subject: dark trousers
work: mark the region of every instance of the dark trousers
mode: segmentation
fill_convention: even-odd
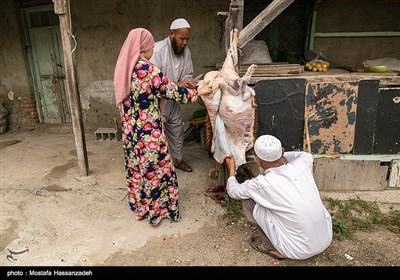
[[[253,216],[253,212],[255,204],[254,200],[252,199],[244,199],[246,200],[242,200],[242,206],[245,214],[248,221],[256,226],[258,231],[258,234],[265,248],[271,251],[272,251],[276,250],[269,239],[263,231],[261,227],[258,225]]]

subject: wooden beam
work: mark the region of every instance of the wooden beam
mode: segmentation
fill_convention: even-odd
[[[55,13],[57,15],[62,15],[66,14],[67,10],[67,0],[53,0]]]
[[[241,31],[239,36],[238,47],[242,48],[258,34],[284,10],[295,0],[275,0],[270,4],[255,18]]]
[[[244,0],[232,0],[229,7],[229,11],[228,16],[226,20],[224,34],[225,32],[225,52],[227,53],[228,50],[230,46],[230,31],[234,28],[238,29],[240,33],[243,28],[243,14]]]
[[[60,27],[63,49],[67,86],[67,91],[69,98],[69,102],[72,122],[75,138],[75,142],[78,161],[79,172],[81,176],[87,176],[89,172],[87,152],[85,138],[80,99],[78,88],[76,81],[72,54],[71,41],[70,37],[71,33],[69,1],[65,0],[53,0],[55,14],[59,15]]]

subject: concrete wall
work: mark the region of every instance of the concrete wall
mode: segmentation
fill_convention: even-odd
[[[192,53],[195,75],[211,70],[225,59],[223,29],[225,18],[216,15],[218,11],[229,11],[230,0],[201,0],[197,1],[179,0],[160,0],[149,2],[137,0],[89,0],[83,1],[71,0],[72,30],[78,42],[75,54],[77,78],[83,109],[85,128],[89,133],[102,126],[110,126],[114,117],[118,117],[118,112],[114,104],[113,84],[112,80],[116,60],[123,42],[131,28],[144,27],[152,32],[157,41],[166,37],[172,20],[179,17],[185,17],[192,26],[192,36],[189,42],[189,47]],[[0,36],[0,98],[4,98],[6,109],[10,112],[9,127],[18,128],[30,120],[37,121],[31,113],[36,101],[24,37],[20,22],[20,15],[15,3],[52,3],[52,0],[1,0],[0,5],[0,25],[2,29]],[[331,0],[321,2],[318,9],[317,32],[360,31],[400,31],[400,0],[363,1],[353,0]],[[340,64],[351,65],[359,65],[363,60],[387,56],[400,58],[400,37],[384,38],[330,38],[326,39],[316,38],[315,49],[321,50],[328,58]],[[257,15],[251,8],[257,7],[262,10],[257,0],[245,0],[244,16],[248,21]],[[185,121],[191,119],[193,111],[204,108],[197,104],[182,106]],[[293,25],[279,26],[276,32],[280,34]],[[8,100],[7,95],[10,90],[16,94],[14,100]],[[262,38],[256,37],[269,42],[268,33]],[[26,101],[22,107],[19,100]],[[25,104],[30,104],[27,110]]]
[[[230,0],[205,1],[166,0],[154,2],[153,6],[149,6],[149,2],[134,1],[86,0],[88,1],[71,1],[73,30],[78,42],[76,53],[77,72],[85,119],[85,123],[92,128],[106,125],[112,122],[113,117],[118,116],[118,112],[115,106],[113,91],[113,75],[115,64],[121,47],[130,30],[137,27],[143,27],[149,29],[153,34],[156,41],[163,39],[168,35],[170,23],[176,18],[181,17],[187,18],[192,27],[192,35],[188,45],[192,53],[195,75],[211,70],[218,63],[224,60],[225,56],[222,38],[223,34],[222,23],[217,15],[218,11],[228,11]],[[190,120],[194,111],[203,107],[196,103],[189,105],[182,105],[184,120]]]
[[[19,22],[19,10],[14,5],[12,0],[4,0],[0,2],[0,24],[2,31],[0,35],[0,97],[3,101],[5,107],[9,113],[8,124],[8,129],[23,127],[33,122],[37,122],[37,114],[32,115],[32,110],[35,114],[35,104],[36,102],[34,94],[33,83],[31,76],[27,52],[24,41]],[[13,100],[9,100],[8,96],[14,96]]]
[[[153,1],[152,6],[147,2],[136,0],[127,1],[123,0],[89,0],[83,1],[71,0],[72,30],[78,44],[75,52],[77,80],[82,102],[85,130],[92,132],[98,127],[111,125],[114,116],[118,118],[119,114],[115,106],[113,90],[113,74],[116,60],[122,45],[131,28],[142,27],[149,29],[157,40],[163,39],[168,35],[170,23],[176,18],[185,17],[192,26],[192,36],[188,45],[192,53],[195,75],[212,70],[216,64],[222,62],[225,57],[223,41],[223,22],[216,12],[229,10],[230,0],[219,0],[213,1],[203,0],[197,1],[171,0]],[[10,112],[9,127],[19,128],[30,117],[23,112],[18,98],[35,102],[34,88],[19,13],[18,4],[12,0],[1,0],[0,5],[0,25],[3,29],[0,35],[0,64],[2,68],[0,75],[0,98],[3,98],[6,109]],[[182,106],[184,120],[190,120],[194,111],[203,108],[198,103]],[[14,92],[16,97],[14,101],[8,99],[7,95],[10,90]],[[21,1],[24,5],[32,3],[31,1]],[[37,117],[31,121],[37,121]]]

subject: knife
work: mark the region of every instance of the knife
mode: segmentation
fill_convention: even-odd
[[[204,73],[201,73],[201,74],[197,76],[193,79],[192,78],[192,83],[193,83],[199,80],[203,77]]]

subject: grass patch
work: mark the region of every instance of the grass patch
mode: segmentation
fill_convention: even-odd
[[[358,197],[355,199],[351,199],[344,201],[330,198],[326,200],[328,204],[327,209],[332,216],[332,221],[334,237],[339,240],[346,239],[351,239],[354,233],[358,231],[368,231],[377,226],[383,227],[392,232],[396,233],[400,233],[400,211],[392,210],[385,214],[381,212],[378,205],[374,202],[366,202]],[[228,224],[237,224],[239,220],[243,218],[244,214],[241,201],[230,198],[224,192],[222,202],[222,206],[227,209],[224,218]]]
[[[236,200],[231,198],[225,193],[223,198],[222,205],[225,209],[226,207],[226,212],[223,217],[227,222],[227,224],[237,224],[240,219],[244,217],[244,214],[241,201],[240,200]]]
[[[385,216],[385,220],[386,228],[390,231],[396,233],[400,233],[400,211],[396,210],[392,210]]]
[[[329,256],[330,255],[326,256],[326,260],[330,263],[335,266],[344,266],[343,260],[341,256],[337,256],[335,255]]]
[[[400,211],[391,211],[387,214],[383,214],[375,202],[366,202],[358,197],[355,199],[350,199],[345,201],[341,201],[331,198],[327,199],[328,205],[328,210],[331,214],[333,227],[334,237],[338,239],[348,239],[352,238],[353,234],[358,231],[368,231],[377,226],[381,226],[393,232],[398,233],[400,224]]]

